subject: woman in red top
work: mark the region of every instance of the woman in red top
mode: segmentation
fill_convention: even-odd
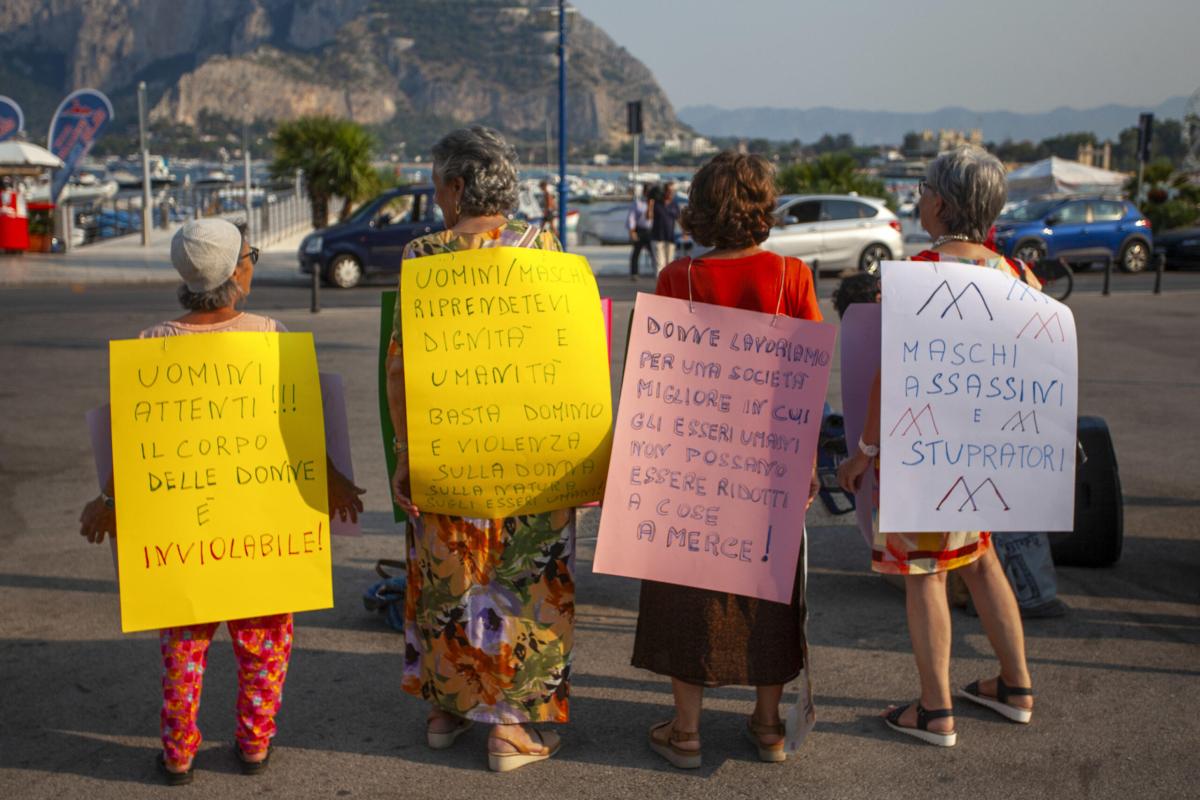
[[[784,728],[778,708],[785,684],[800,674],[806,655],[802,567],[799,567],[791,604],[643,580],[632,664],[671,677],[676,710],[675,718],[651,728],[649,746],[679,769],[701,766],[699,729],[702,696],[704,686],[755,685],[758,700],[746,727],[763,761],[784,761]],[[776,197],[773,169],[764,158],[723,152],[696,173],[682,222],[698,243],[715,248],[700,259],[680,258],[665,267],[658,278],[657,295],[688,299],[699,302],[821,321],[809,268],[799,259],[781,257],[760,248],[771,228]],[[815,473],[810,483],[809,504],[817,489]]]

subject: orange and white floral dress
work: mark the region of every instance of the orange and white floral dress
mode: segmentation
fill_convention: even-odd
[[[510,518],[478,519],[424,513],[406,529],[407,577],[403,690],[451,713],[477,721],[495,724],[567,721],[574,620],[575,510],[564,510]],[[445,231],[421,237],[405,247],[404,259],[483,247],[516,246],[561,250],[556,236],[515,220],[490,232],[458,236]],[[401,353],[398,297],[396,324],[390,354]]]

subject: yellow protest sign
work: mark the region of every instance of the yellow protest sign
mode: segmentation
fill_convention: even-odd
[[[110,395],[122,630],[126,632],[329,607],[332,601],[323,410],[312,334],[221,333],[110,342]]]
[[[401,274],[400,309],[403,335],[410,471],[415,505],[431,512],[486,518],[521,515],[584,504],[601,498],[611,447],[611,396],[605,327],[596,281],[586,260],[575,255],[524,248],[488,248],[405,260]]]

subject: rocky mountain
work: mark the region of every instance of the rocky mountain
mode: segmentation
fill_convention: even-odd
[[[1139,112],[1153,111],[1157,118],[1182,119],[1186,102],[1185,97],[1173,97],[1158,105],[1143,108],[1117,105],[1110,105],[1089,109],[1060,108],[1040,113],[1022,113],[1003,111],[975,111],[959,107],[949,107],[927,112],[903,112],[852,110],[823,107],[804,109],[767,107],[728,109],[711,106],[689,106],[679,110],[680,117],[702,134],[713,136],[736,136],[814,142],[826,133],[850,133],[856,142],[867,145],[899,143],[907,131],[981,128],[986,140],[1000,142],[1006,139],[1039,141],[1049,137],[1072,132],[1092,132],[1102,139],[1114,139],[1122,129],[1136,125]]]
[[[116,103],[118,122],[134,120],[136,82],[147,81],[153,119],[193,127],[207,115],[238,121],[282,120],[308,114],[331,114],[374,125],[421,120],[449,124],[484,123],[528,139],[544,135],[546,120],[557,116],[554,19],[538,10],[544,0],[2,0],[0,10],[0,88],[25,106],[31,136],[38,139],[59,99],[69,91],[87,86],[107,91]],[[574,141],[615,142],[625,133],[625,101],[641,98],[647,134],[659,137],[684,128],[650,71],[589,20],[575,13],[569,39],[569,133]]]

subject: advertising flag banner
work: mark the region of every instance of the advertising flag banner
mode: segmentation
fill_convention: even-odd
[[[24,129],[24,118],[22,110],[14,100],[6,96],[0,95],[0,143],[15,136]]]
[[[102,93],[93,89],[81,89],[67,96],[59,106],[51,122],[47,148],[64,162],[63,168],[56,171],[52,179],[50,201],[56,202],[79,161],[87,156],[99,136],[113,118],[113,110],[110,100]]]

